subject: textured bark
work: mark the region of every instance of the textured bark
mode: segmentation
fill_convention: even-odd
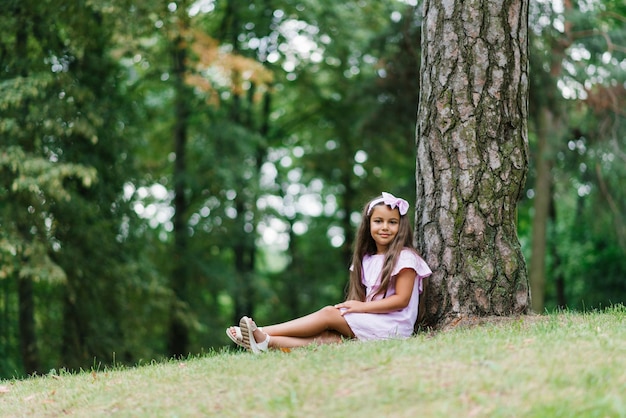
[[[424,300],[426,304],[425,324],[436,328],[441,327],[460,316],[508,315],[526,313],[529,307],[529,293],[527,272],[516,231],[516,206],[525,182],[528,164],[527,133],[528,72],[527,39],[528,1],[524,0],[486,1],[426,0],[424,4],[424,21],[422,31],[422,48],[421,81],[416,140],[417,152],[416,180],[417,188],[416,219],[416,238],[418,247],[433,270]]]

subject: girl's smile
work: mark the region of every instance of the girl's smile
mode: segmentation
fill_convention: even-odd
[[[374,207],[371,214],[370,221],[370,227],[371,235],[375,242],[377,247],[377,253],[381,254],[385,252],[398,233],[400,220],[400,214],[398,208],[392,209],[386,205],[382,204]]]

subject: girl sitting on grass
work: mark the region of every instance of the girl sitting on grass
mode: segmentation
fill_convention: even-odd
[[[362,220],[357,233],[350,271],[347,301],[331,306],[327,306],[314,313],[286,322],[260,328],[248,317],[241,318],[239,325],[227,328],[226,335],[237,344],[254,353],[259,353],[271,348],[293,348],[314,344],[340,343],[343,339],[374,340],[392,338],[406,338],[412,335],[418,312],[419,295],[422,291],[422,279],[432,274],[431,270],[414,248],[412,230],[407,216],[409,205],[407,201],[387,193],[383,194],[367,203],[362,211]]]

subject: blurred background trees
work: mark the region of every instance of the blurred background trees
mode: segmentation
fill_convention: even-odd
[[[415,200],[415,123],[419,82],[421,11],[417,1],[381,1],[275,0],[240,2],[212,0],[158,2],[153,0],[89,2],[6,0],[0,20],[0,311],[0,377],[10,377],[59,368],[77,369],[116,363],[134,364],[164,357],[193,354],[229,345],[222,332],[243,314],[252,314],[262,323],[298,316],[343,298],[351,244],[362,203],[384,190]],[[529,127],[531,166],[524,199],[520,202],[518,230],[530,268],[534,295],[543,292],[535,309],[603,307],[626,299],[625,139],[626,9],[621,1],[530,3],[531,90]]]
[[[537,313],[556,306],[576,308],[605,306],[623,300],[626,283],[622,259],[626,251],[624,231],[626,197],[620,184],[624,177],[624,138],[626,134],[624,122],[626,67],[624,56],[626,49],[626,7],[621,1],[577,2],[566,0],[562,2],[531,2],[530,12],[531,88],[529,125],[533,168],[527,184],[527,199],[520,210],[521,219],[519,231],[520,235],[533,237],[526,248],[530,263],[530,276],[533,308]]]

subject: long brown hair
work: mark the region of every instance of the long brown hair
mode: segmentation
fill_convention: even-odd
[[[370,220],[372,213],[368,214],[368,209],[371,202],[383,196],[379,196],[367,202],[362,211],[362,219],[358,229],[355,241],[353,246],[352,267],[350,274],[346,300],[354,300],[365,301],[365,287],[362,283],[362,262],[365,255],[371,255],[376,254],[377,250],[376,244],[371,235]],[[401,252],[405,248],[409,248],[414,250],[413,241],[413,232],[409,220],[407,214],[400,216],[398,232],[395,238],[390,244],[385,255],[383,266],[381,273],[381,285],[376,294],[386,294],[390,282],[393,269],[396,264]]]

